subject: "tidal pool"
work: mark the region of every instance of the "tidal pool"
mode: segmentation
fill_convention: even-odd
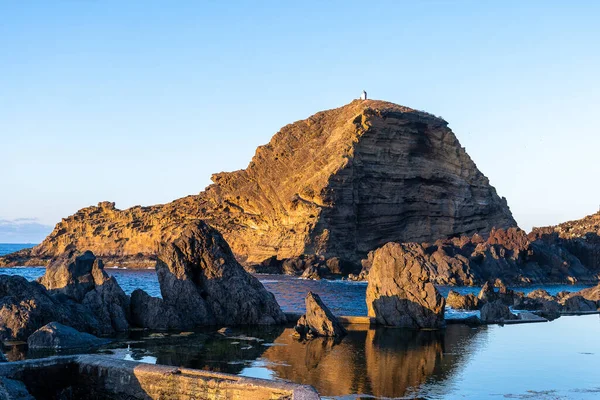
[[[371,328],[359,325],[349,326],[349,334],[340,341],[321,339],[301,341],[292,336],[293,327],[247,328],[234,328],[233,337],[224,337],[212,329],[170,334],[135,331],[100,351],[114,357],[145,362],[212,370],[263,378],[288,380],[313,385],[324,398],[347,399],[394,398],[459,399],[599,399],[600,393],[600,318],[596,315],[562,317],[552,322],[503,326],[493,325],[474,328],[464,325],[450,325],[441,331],[420,331],[386,328]],[[365,299],[366,283],[335,281],[309,281],[291,277],[259,275],[259,279],[273,293],[285,311],[302,312],[305,293],[309,290],[319,293],[324,301],[337,315],[366,315]],[[128,294],[139,286],[155,297],[160,294],[154,270],[127,270],[107,269],[108,273],[115,276]],[[32,280],[44,274],[44,268],[0,268],[0,273],[17,274]],[[26,346],[6,347],[8,360],[45,356],[49,354],[27,352]],[[518,289],[526,292],[541,286],[553,294],[562,290],[576,291],[584,286],[548,285]],[[452,288],[461,292],[477,292],[480,288]],[[446,294],[450,288],[440,287],[441,293]]]

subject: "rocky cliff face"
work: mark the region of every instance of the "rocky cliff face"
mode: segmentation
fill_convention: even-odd
[[[154,256],[161,242],[170,242],[181,234],[181,230],[190,220],[203,219],[221,232],[240,261],[253,264],[274,256],[281,259],[306,254],[336,256],[356,262],[372,250],[390,241],[431,241],[452,236],[489,232],[493,227],[504,228],[516,225],[504,199],[498,196],[486,177],[479,171],[444,120],[423,112],[381,101],[356,101],[343,107],[318,113],[307,119],[285,126],[267,145],[259,147],[246,170],[212,175],[213,183],[203,192],[163,205],[117,210],[113,203],[105,202],[81,210],[60,222],[48,238],[34,249],[4,259],[3,264],[22,264],[34,258],[36,263],[56,256],[71,248],[90,249],[108,264],[129,262],[131,266],[145,263]]]

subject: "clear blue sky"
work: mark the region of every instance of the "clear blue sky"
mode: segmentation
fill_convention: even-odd
[[[506,197],[518,223],[525,229],[581,217],[596,211],[600,202],[599,122],[600,94],[600,1],[530,1],[294,2],[243,2],[70,0],[8,1],[0,2],[0,142],[1,150],[0,241],[39,241],[56,222],[80,208],[106,200],[116,201],[119,208],[160,203],[200,191],[208,184],[211,173],[245,168],[258,145],[266,143],[283,125],[307,117],[316,112],[346,104],[366,89],[371,97],[422,109],[445,117],[463,145],[500,194]],[[27,218],[28,229],[17,235],[19,218]],[[39,235],[32,234],[31,224],[41,224]]]

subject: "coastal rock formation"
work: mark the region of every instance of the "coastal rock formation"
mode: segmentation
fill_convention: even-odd
[[[525,296],[521,296],[516,298],[513,304],[513,308],[517,310],[521,310],[540,311],[537,313],[550,320],[558,318],[560,315],[561,306],[555,297],[550,295],[548,292],[542,289],[536,289]]]
[[[516,315],[512,314],[508,306],[504,305],[501,300],[495,300],[497,301],[487,303],[483,305],[481,309],[480,316],[481,321],[485,323],[502,323],[506,321],[519,319]]]
[[[36,282],[28,282],[24,277],[0,275],[0,340],[26,340],[29,335],[47,323],[57,321],[81,331],[96,333],[102,333],[102,327],[97,319],[88,308],[63,295],[51,296],[42,285]]]
[[[167,315],[173,315],[174,310],[179,316],[179,320],[192,327],[218,324],[223,325],[272,324],[284,323],[286,319],[272,293],[268,292],[257,279],[245,271],[236,260],[227,243],[220,233],[203,222],[199,221],[188,226],[179,238],[170,243],[163,245],[159,253],[156,268],[163,301],[155,300],[141,306],[139,299],[146,297],[139,292],[133,306],[136,321],[144,321],[142,325],[154,328],[165,328],[162,321],[158,327],[151,323],[157,319],[150,317],[166,310]],[[173,323],[177,323],[177,317],[171,316]]]
[[[70,251],[51,263],[47,268],[45,274],[38,281],[52,293],[60,293],[85,306],[91,310],[100,323],[101,333],[108,334],[129,330],[129,298],[123,291],[114,277],[109,277],[104,270],[103,263],[90,250],[81,254],[76,251]]]
[[[301,316],[295,327],[295,331],[302,337],[312,337],[316,336],[333,337],[340,337],[346,335],[346,329],[342,326],[338,320],[325,305],[317,294],[309,292],[305,299],[306,313]]]
[[[31,349],[51,349],[56,350],[73,349],[92,348],[101,346],[110,342],[110,340],[99,338],[90,334],[80,332],[72,328],[56,322],[51,322],[34,332],[27,340],[28,347]]]
[[[455,291],[451,290],[448,295],[446,299],[446,305],[456,310],[476,310],[480,307],[480,303],[479,298],[472,294],[462,295]]]
[[[412,328],[441,328],[444,324],[444,318],[445,300],[440,294],[429,279],[431,266],[426,260],[425,254],[420,246],[409,244],[389,243],[374,252],[373,263],[369,273],[369,280],[366,296],[369,316],[376,318],[377,323],[385,325]]]
[[[492,228],[507,228],[516,225],[505,200],[498,196],[486,177],[479,171],[444,120],[427,113],[383,101],[356,101],[342,107],[318,113],[305,120],[285,126],[265,146],[260,146],[247,169],[212,175],[213,184],[200,194],[185,197],[168,204],[119,210],[110,201],[83,209],[58,223],[52,233],[37,247],[2,258],[0,262],[6,265],[43,263],[74,248],[91,250],[107,263],[125,266],[151,266],[161,243],[169,243],[181,235],[184,225],[201,218],[221,232],[241,262],[253,265],[273,256],[282,259],[308,254],[337,257],[357,264],[372,250],[390,241],[407,242],[429,242],[442,238],[490,232]]]
[[[486,239],[477,234],[470,237],[459,237],[437,241],[433,243],[411,243],[406,245],[421,248],[432,282],[439,285],[464,285],[471,286],[498,279],[507,284],[518,285],[537,283],[554,283],[597,282],[600,275],[600,267],[596,268],[591,264],[584,264],[555,233],[541,235],[534,233],[528,235],[517,227],[506,229],[493,229]]]

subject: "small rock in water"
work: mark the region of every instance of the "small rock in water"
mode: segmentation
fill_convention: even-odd
[[[300,337],[312,337],[316,336],[337,337],[343,336],[347,333],[345,329],[338,320],[324,304],[317,294],[309,292],[305,300],[306,310],[306,314],[302,315],[298,321],[295,330]]]

